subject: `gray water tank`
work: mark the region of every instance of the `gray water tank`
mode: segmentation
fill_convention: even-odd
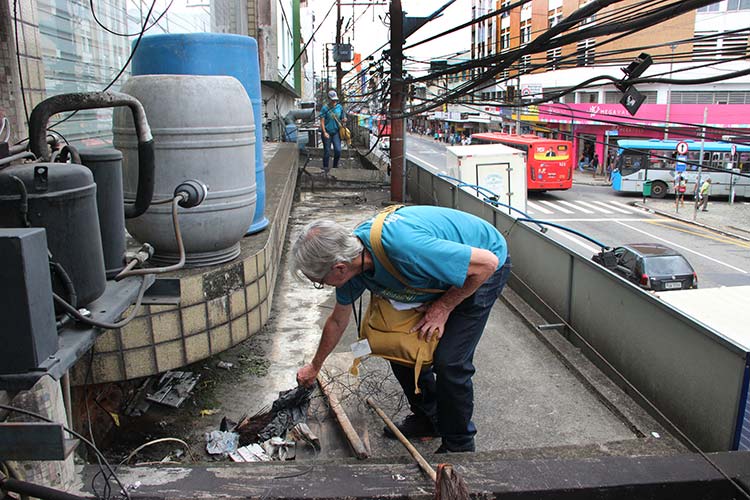
[[[122,88],[122,92],[137,98],[143,105],[150,124],[155,146],[155,173],[154,200],[169,198],[177,185],[188,179],[200,180],[209,187],[208,197],[199,207],[180,210],[180,225],[187,254],[186,266],[193,267],[217,264],[234,259],[240,252],[240,240],[247,231],[248,220],[252,220],[256,203],[255,158],[255,131],[251,102],[239,81],[232,77],[221,76],[167,75],[146,75],[131,77]],[[178,261],[178,252],[173,229],[170,204],[152,205],[144,215],[126,221],[127,229],[136,240],[152,244],[156,248],[152,261],[156,264],[166,264]],[[114,146],[123,153],[124,191],[126,203],[134,199],[137,185],[137,143],[131,114],[120,107],[114,110]]]

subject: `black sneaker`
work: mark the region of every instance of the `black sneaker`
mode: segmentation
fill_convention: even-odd
[[[459,450],[452,450],[448,448],[445,444],[441,444],[439,448],[434,452],[434,454],[438,454],[459,453],[473,452],[476,450],[472,447],[471,449]]]
[[[431,421],[428,417],[411,414],[407,416],[399,423],[396,426],[406,438],[431,438],[440,436]],[[384,426],[384,435],[389,438],[396,439],[395,435],[388,426]]]

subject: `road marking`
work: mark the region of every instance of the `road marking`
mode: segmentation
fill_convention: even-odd
[[[594,214],[594,212],[589,210],[585,208],[583,208],[570,202],[559,200],[558,202],[579,211],[589,214]]]
[[[577,203],[588,207],[594,210],[607,214],[613,214],[613,212],[612,211],[605,208],[598,207],[590,203],[580,200],[578,200]]]
[[[572,214],[575,212],[566,209],[560,206],[553,203],[554,202],[548,201],[540,200],[540,203],[544,203],[545,205],[549,206],[554,209],[567,214]]]
[[[582,242],[580,237],[575,237],[565,231],[552,227],[551,231],[556,233],[565,238],[588,250],[593,253],[599,253],[600,249],[593,247]]]
[[[601,205],[611,210],[613,210],[619,213],[630,214],[631,212],[623,209],[611,203],[601,202],[603,201],[593,201],[592,199],[591,203],[595,203],[599,205]]]
[[[681,232],[701,237],[722,243],[726,243],[741,247],[742,248],[750,248],[750,243],[742,242],[729,237],[714,234],[709,231],[701,232],[691,230],[672,226],[671,224],[681,224],[687,226],[690,224],[680,221],[669,221],[671,222],[656,220],[650,220],[649,223],[672,230]]]
[[[630,212],[641,214],[645,214],[646,213],[642,210],[623,203],[615,201],[611,201],[611,204],[629,211]]]
[[[620,224],[632,230],[646,235],[652,238],[666,243],[673,247],[679,248],[685,251],[699,256],[716,263],[745,274],[749,272],[744,270],[723,262],[691,249],[656,236],[646,231],[641,230],[627,224],[617,221]]]
[[[531,207],[534,211],[538,211],[545,214],[553,214],[554,212],[547,209],[535,203],[528,201],[527,202],[527,206]]]

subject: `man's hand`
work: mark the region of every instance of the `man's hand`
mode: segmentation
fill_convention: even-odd
[[[305,387],[309,387],[314,384],[319,371],[310,363],[308,363],[298,370],[296,378],[298,385]]]
[[[438,340],[443,336],[445,325],[452,310],[439,302],[435,301],[426,308],[425,314],[422,319],[411,331],[417,331],[419,338],[428,342],[435,336]]]
[[[327,139],[331,136],[326,132],[323,132],[323,137]]]
[[[463,286],[459,287],[452,287],[427,307],[424,317],[411,331],[418,331],[419,339],[431,340],[435,335],[439,340],[444,332],[445,325],[452,311],[465,299],[473,294],[494,272],[498,265],[498,258],[490,251],[477,248],[472,248],[468,271]]]

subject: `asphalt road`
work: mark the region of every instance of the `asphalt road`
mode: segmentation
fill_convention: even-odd
[[[527,211],[532,217],[554,222],[583,233],[604,245],[612,247],[630,243],[652,242],[665,244],[681,252],[693,266],[699,278],[699,287],[704,288],[726,286],[750,285],[750,243],[716,233],[694,225],[653,214],[632,206],[632,202],[642,200],[639,196],[616,193],[608,186],[576,185],[569,191],[530,194],[527,204]],[[410,135],[407,138],[407,156],[414,156],[440,170],[445,168],[445,145],[426,138]],[[556,228],[551,228],[548,234],[557,241],[588,258],[599,251],[598,245],[581,237]],[[687,203],[684,210],[689,211],[693,208]]]

